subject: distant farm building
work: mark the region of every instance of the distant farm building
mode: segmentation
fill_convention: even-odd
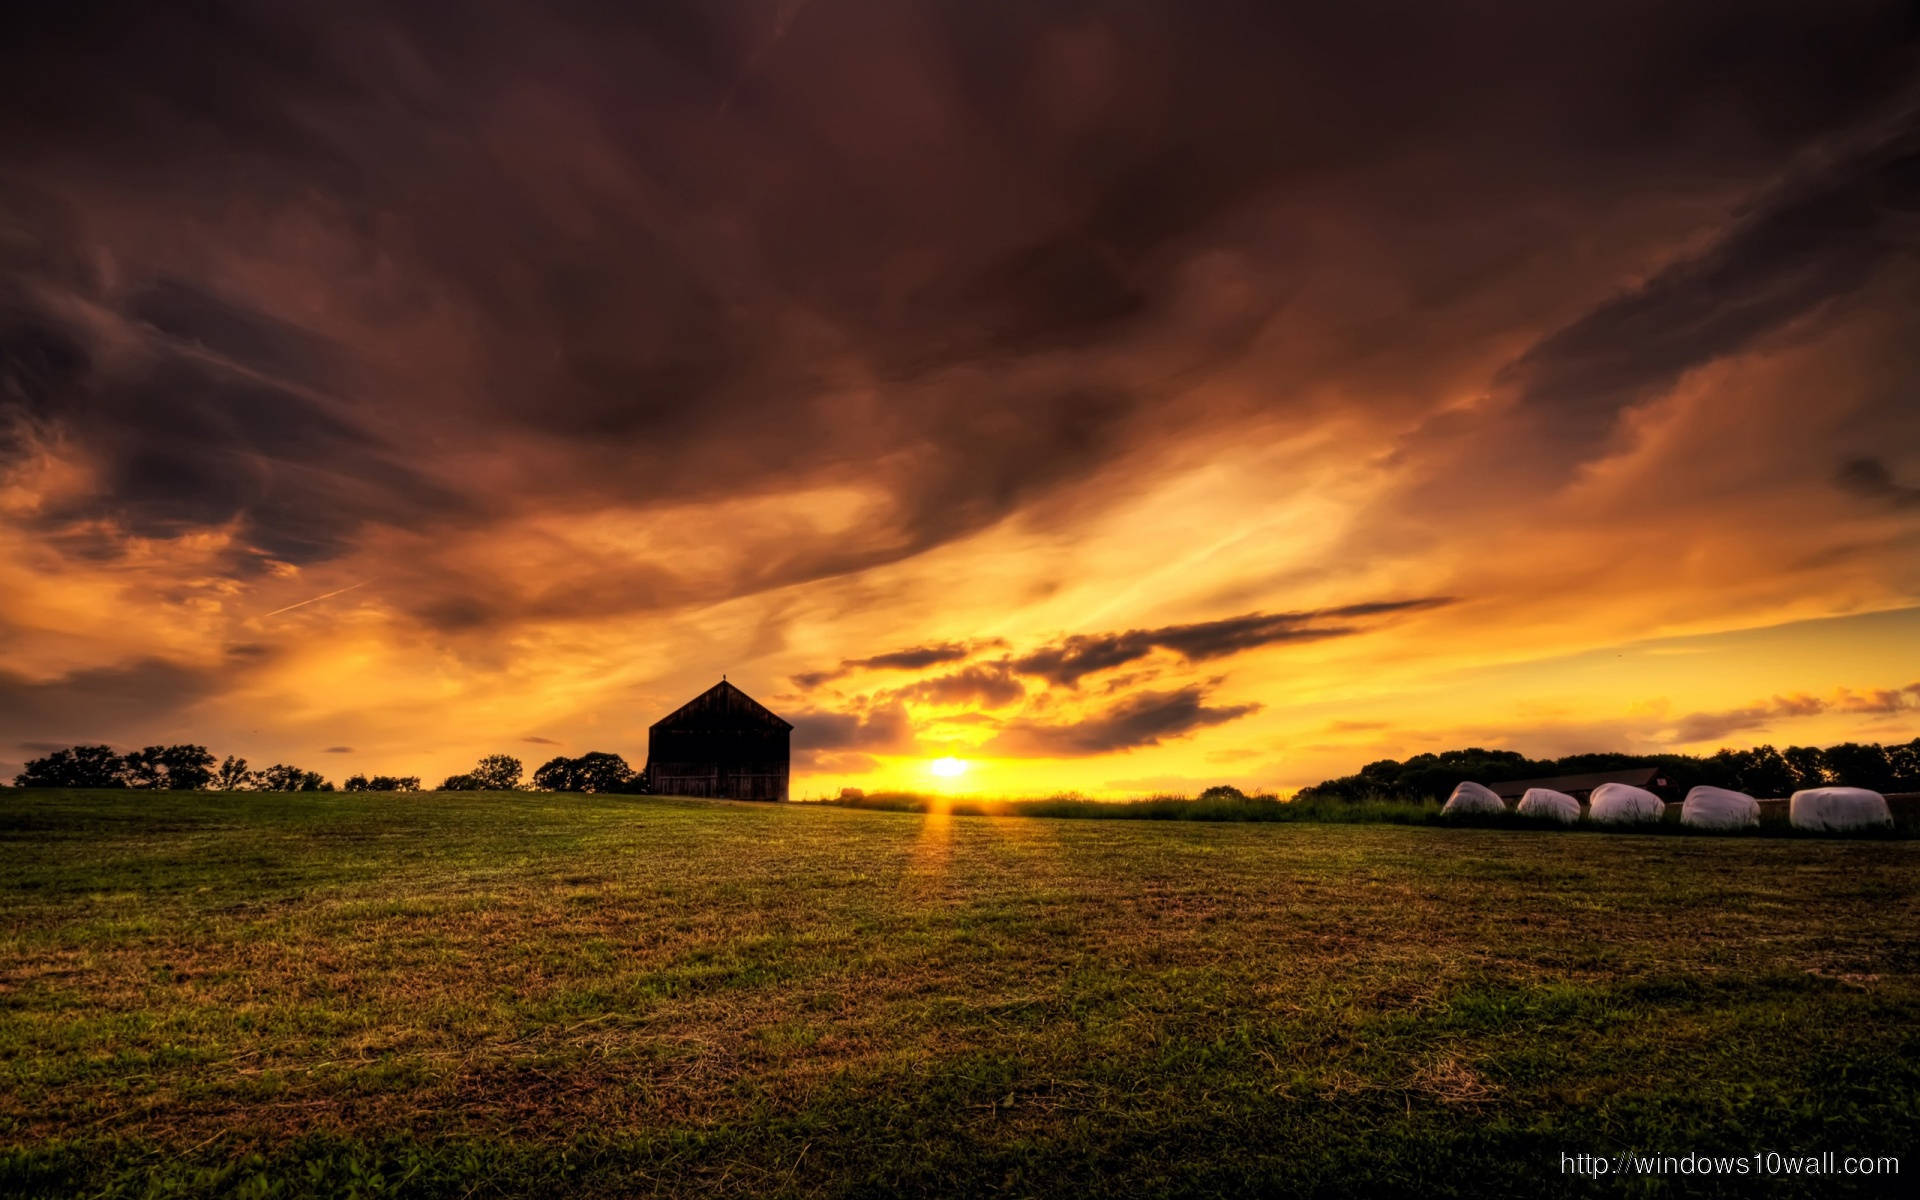
[[[724,680],[650,726],[646,774],[653,794],[786,802],[789,793],[791,724]]]
[[[1582,801],[1589,799],[1591,792],[1605,783],[1619,783],[1648,790],[1664,796],[1672,789],[1664,768],[1646,767],[1606,772],[1520,780],[1494,783],[1490,786],[1503,799],[1512,800],[1523,796],[1531,788],[1548,789],[1570,795]]]

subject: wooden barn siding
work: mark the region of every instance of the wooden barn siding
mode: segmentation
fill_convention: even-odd
[[[709,768],[703,769],[697,764],[676,764],[657,772],[651,785],[655,794],[765,801],[785,801],[788,797],[788,776],[784,773],[747,773]]]
[[[723,798],[784,801],[788,798],[790,765],[787,729],[690,728],[682,727],[657,727],[651,731],[649,741],[650,788],[656,793]]]

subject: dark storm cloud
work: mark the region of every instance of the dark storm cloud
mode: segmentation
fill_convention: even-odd
[[[1366,631],[1365,618],[1429,609],[1452,603],[1449,597],[1427,597],[1407,600],[1363,603],[1327,609],[1273,614],[1253,613],[1219,620],[1105,634],[1073,636],[1013,659],[1013,669],[1062,685],[1076,686],[1081,677],[1144,658],[1155,649],[1167,650],[1191,662],[1223,657],[1267,645],[1349,636]]]
[[[1175,690],[1138,693],[1098,713],[1074,721],[1054,723],[1030,719],[1007,722],[983,748],[986,753],[1029,757],[1090,756],[1161,744],[1165,740],[1181,738],[1203,728],[1225,723],[1260,710],[1260,704],[1206,705],[1207,690],[1199,684]]]
[[[1741,351],[1758,338],[1863,285],[1886,260],[1920,246],[1920,129],[1912,128],[1910,115],[1895,136],[1763,198],[1739,224],[1701,255],[1674,264],[1637,289],[1607,303],[1540,342],[1507,370],[1506,377],[1522,386],[1522,405],[1550,421],[1554,436],[1576,444],[1605,436],[1621,409],[1671,386],[1685,371]]]
[[[1849,460],[1842,464],[1835,477],[1837,484],[1844,490],[1865,499],[1901,509],[1920,507],[1920,487],[1899,482],[1882,460],[1872,457],[1862,457]]]
[[[0,322],[10,414],[61,433],[98,469],[93,491],[41,514],[74,553],[112,554],[101,520],[153,537],[233,524],[262,555],[309,563],[350,553],[373,526],[486,535],[503,511],[572,514],[832,484],[873,486],[887,513],[852,534],[773,536],[745,565],[701,575],[675,564],[572,564],[565,580],[470,576],[428,555],[392,593],[435,631],[474,634],[522,620],[622,614],[826,578],[909,557],[1088,488],[1129,454],[1223,415],[1176,405],[1169,381],[1214,366],[1231,339],[1164,334],[1185,267],[1207,251],[1267,252],[1248,219],[1376,161],[1441,162],[1420,197],[1461,207],[1505,202],[1604,215],[1643,191],[1760,181],[1791,153],[1864,119],[1910,71],[1903,6],[1891,3],[1538,6],[977,4],[844,0],[795,6],[664,0],[640,5],[267,5],[29,4],[0,50],[0,177],[21,181],[6,203],[8,292]],[[1860,217],[1906,203],[1905,168],[1868,157],[1759,211],[1707,255],[1544,341],[1515,370],[1538,406],[1606,416],[1631,394],[1849,287],[1883,255],[1890,225]],[[1495,206],[1486,245],[1419,245],[1406,293],[1439,297],[1490,262],[1556,250],[1554,234],[1505,233]],[[1272,314],[1293,301],[1284,255],[1248,309]],[[1064,647],[1050,678],[1078,678],[1071,658],[1128,660],[1137,646]],[[1270,629],[1268,641],[1335,633]],[[1262,406],[1296,404],[1278,385]]]
[[[80,741],[99,741],[134,728],[158,729],[172,726],[184,711],[217,693],[225,680],[221,674],[152,658],[117,666],[85,669],[47,680],[34,680],[0,669],[0,727],[68,739],[62,745]]]
[[[351,419],[342,401],[321,391],[340,357],[305,335],[183,283],[163,280],[136,295],[110,336],[60,319],[22,288],[0,289],[0,429],[11,429],[13,457],[25,453],[24,433],[56,429],[82,447],[95,477],[95,487],[42,509],[37,520],[52,533],[102,520],[139,537],[168,537],[233,523],[246,546],[270,558],[302,563],[336,555],[366,521],[458,512],[464,505],[452,492],[433,484]],[[94,559],[111,555],[111,543],[78,549]],[[112,349],[88,344],[109,336],[117,343]]]

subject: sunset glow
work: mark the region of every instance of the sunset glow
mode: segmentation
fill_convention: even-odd
[[[1002,794],[1195,792],[1214,783],[1285,792],[1378,759],[1472,744],[1546,754],[1908,739],[1920,734],[1920,335],[1915,96],[1897,38],[1825,36],[1824,5],[1770,16],[1772,33],[1656,5],[1532,6],[1440,37],[1434,14],[1222,22],[1210,11],[888,4],[712,5],[654,27],[509,3],[486,19],[276,5],[230,27],[133,9],[111,42],[45,46],[0,71],[7,189],[0,192],[0,778],[53,745],[191,740],[256,762],[439,779],[490,753],[645,756],[647,726],[724,675],[793,724],[795,798],[943,782]],[[185,39],[222,71],[213,89],[166,51]],[[1711,44],[1726,60],[1642,78]],[[1814,76],[1795,64],[1814,42],[1835,56]]]

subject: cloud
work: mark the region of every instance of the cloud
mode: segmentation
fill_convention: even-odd
[[[556,745],[563,744],[553,739],[539,736],[526,736],[520,740],[525,743],[540,745]]]
[[[1851,714],[1891,714],[1920,708],[1920,682],[1898,689],[1873,689],[1857,692],[1847,688],[1837,689],[1832,705],[1833,711]]]
[[[1898,4],[1402,6],[975,4],[866,0],[795,6],[663,0],[643,5],[223,6],[216,15],[88,1],[37,8],[0,47],[0,647],[0,724],[12,737],[149,739],[191,717],[194,737],[292,758],[326,742],[430,746],[463,768],[506,721],[594,745],[627,697],[689,694],[724,668],[820,687],[853,671],[899,672],[878,682],[1038,721],[1128,697],[1159,669],[1317,638],[1313,659],[1407,699],[1365,710],[1413,730],[1434,660],[1594,649],[1686,621],[1705,629],[1912,601],[1912,443],[1913,309],[1910,28]],[[1398,638],[1352,596],[1471,596]],[[866,706],[817,723],[825,740],[900,739]],[[1246,695],[1308,689],[1275,654],[1235,676]],[[971,630],[1004,634],[1014,679],[996,673]],[[1586,470],[1607,433],[1648,451]],[[1593,589],[1595,563],[1613,563],[1633,588]],[[339,600],[260,615],[373,578]],[[141,660],[194,665],[145,681]],[[130,671],[112,696],[85,673]]]
[[[1845,491],[1861,498],[1881,503],[1896,509],[1909,509],[1920,507],[1920,487],[1899,483],[1881,458],[1859,457],[1845,461],[1836,474],[1836,483]]]
[[[320,752],[326,754],[351,754],[355,752],[354,747],[343,745],[337,745],[324,748]]]
[[[48,533],[109,529],[127,538],[173,538],[215,528],[232,528],[244,553],[228,568],[239,575],[258,569],[257,558],[303,563],[338,556],[367,521],[452,517],[466,507],[458,493],[429,481],[402,453],[349,415],[337,395],[340,352],[265,315],[176,280],[161,279],[110,305],[97,303],[86,326],[19,290],[0,293],[0,362],[7,381],[0,410],[16,426],[58,431],[85,458],[90,486],[43,504],[36,521]]]
[[[1504,381],[1519,385],[1519,410],[1538,416],[1554,440],[1575,445],[1598,443],[1611,430],[1621,410],[1667,388],[1689,369],[1732,354],[1828,301],[1861,288],[1881,264],[1916,244],[1911,215],[1920,208],[1920,131],[1902,127],[1894,135],[1794,180],[1756,202],[1749,214],[1703,253],[1673,263],[1644,284],[1603,304],[1536,344],[1503,372]]]
[[[1206,704],[1207,689],[1195,685],[1170,691],[1143,692],[1123,700],[1106,709],[1077,720],[1050,722],[1027,719],[1008,721],[983,747],[984,753],[1020,757],[1073,757],[1105,754],[1156,745],[1259,711],[1259,703],[1214,706]]]
[[[932,705],[976,705],[983,708],[1002,708],[1018,702],[1026,696],[1026,688],[1014,676],[1008,663],[971,665],[959,671],[918,681],[887,693],[897,699]]]
[[[913,731],[905,708],[896,703],[877,705],[865,714],[857,713],[808,710],[786,714],[794,727],[791,742],[796,752],[850,751],[905,752],[913,747]]]
[[[224,681],[222,674],[156,658],[144,658],[121,665],[76,670],[54,678],[35,680],[0,669],[0,726],[19,732],[31,731],[66,739],[61,745],[79,742],[134,741],[127,733],[137,731],[137,738],[163,736],[166,730],[184,730],[182,720],[200,702],[218,693]]]
[[[1920,709],[1920,682],[1901,689],[1872,689],[1860,692],[1844,687],[1836,689],[1831,698],[1802,694],[1778,696],[1734,709],[1692,713],[1682,717],[1672,728],[1668,739],[1677,744],[1711,741],[1734,733],[1767,728],[1778,721],[1809,717],[1831,712],[1850,714],[1889,714]]]
[[[1062,685],[1075,686],[1081,677],[1144,658],[1155,649],[1167,650],[1191,662],[1227,656],[1268,645],[1350,636],[1364,631],[1363,618],[1430,609],[1453,603],[1450,597],[1427,597],[1407,600],[1362,603],[1327,609],[1273,614],[1255,613],[1213,621],[1094,635],[1075,635],[1013,659],[1013,669]]]
[[[843,659],[837,668],[793,675],[793,682],[803,690],[809,690],[858,670],[919,670],[931,666],[962,661],[985,649],[1004,647],[1004,640],[995,638],[976,642],[952,642],[938,643],[879,654],[859,659]]]
[[[794,752],[793,765],[804,770],[839,775],[854,775],[867,774],[882,767],[881,760],[869,754],[857,752],[802,749]]]

